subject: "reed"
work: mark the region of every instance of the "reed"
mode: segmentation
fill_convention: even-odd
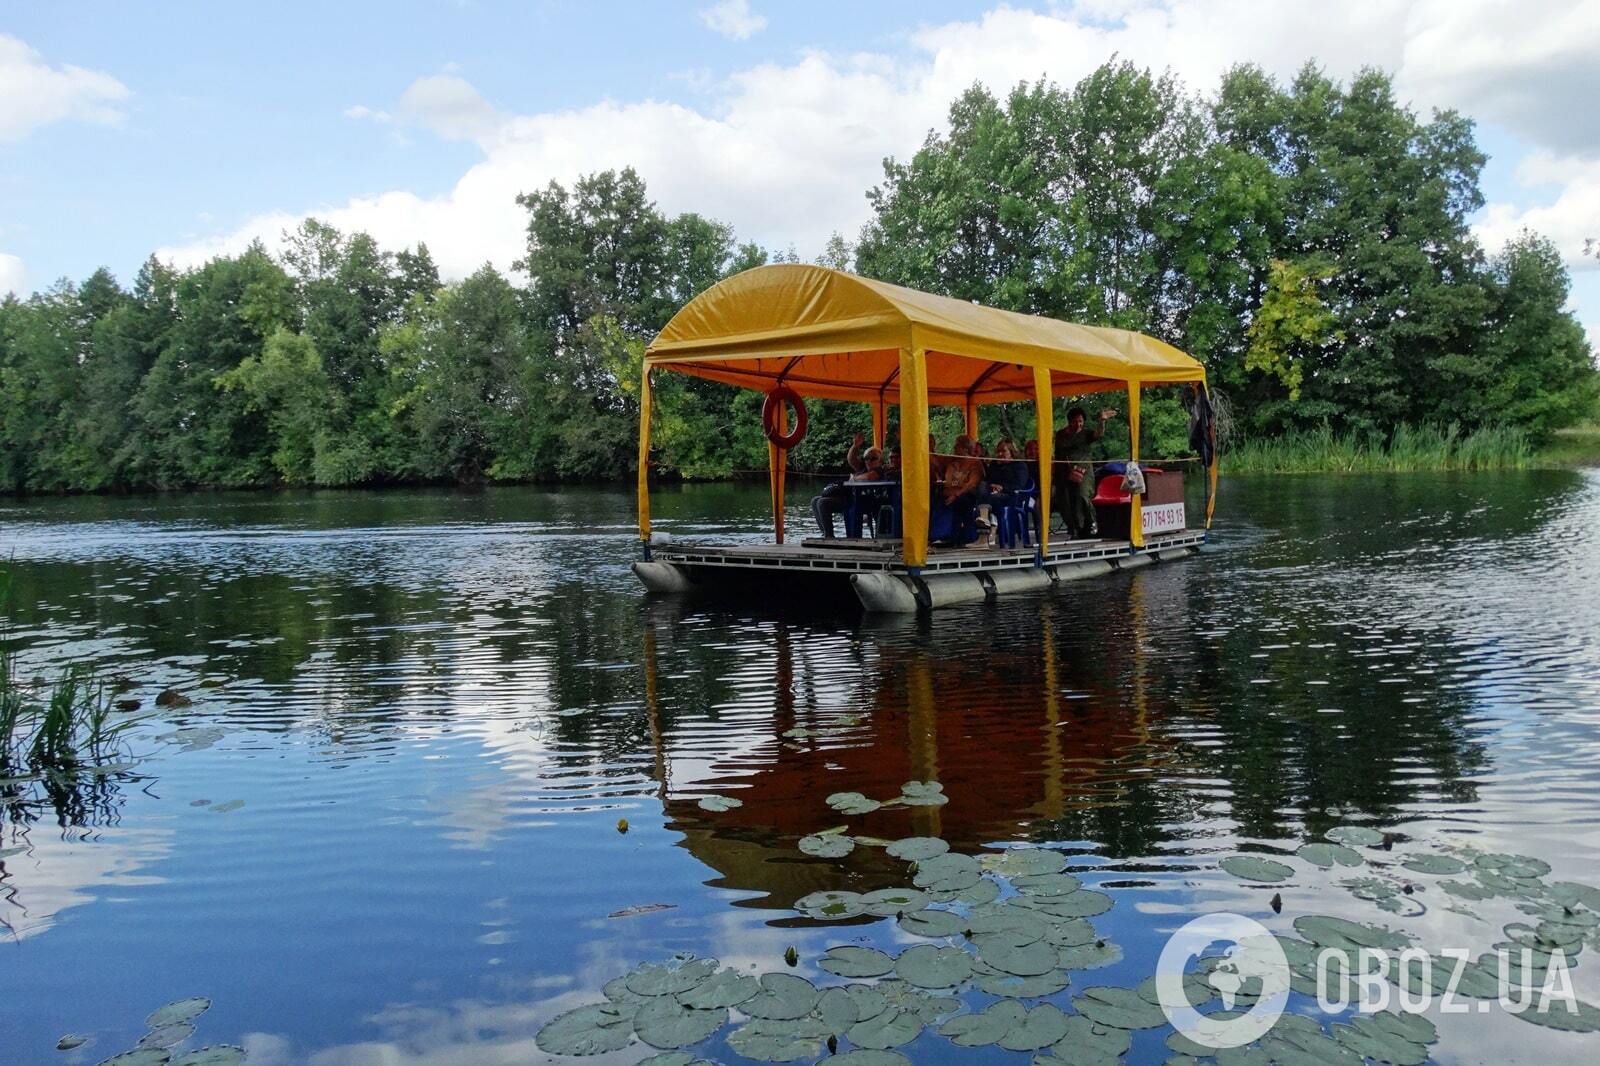
[[[1399,426],[1387,440],[1337,433],[1327,423],[1311,429],[1291,431],[1275,438],[1245,438],[1236,443],[1222,455],[1222,468],[1229,473],[1371,473],[1460,470],[1519,469],[1534,465],[1536,454],[1526,434],[1516,429],[1490,425],[1464,434],[1458,426]]]

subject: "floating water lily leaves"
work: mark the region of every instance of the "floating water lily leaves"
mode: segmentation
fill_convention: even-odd
[[[541,1028],[535,1038],[537,1047],[549,1054],[582,1056],[599,1054],[619,1050],[631,1042],[633,1035],[632,1012],[614,1003],[583,1006],[560,1015]]]
[[[902,915],[898,924],[902,930],[913,935],[932,938],[942,938],[957,935],[966,930],[966,918],[949,911],[925,909]]]
[[[1293,875],[1294,869],[1282,863],[1252,855],[1240,855],[1224,858],[1219,864],[1224,871],[1242,879],[1269,884],[1281,883]]]
[[[811,856],[822,858],[839,858],[847,855],[854,850],[855,842],[848,836],[841,834],[812,834],[800,838],[798,845],[800,851]]]
[[[795,908],[805,916],[816,920],[829,921],[843,920],[860,916],[867,913],[867,906],[860,894],[842,890],[830,890],[811,893],[795,902]]]
[[[1342,844],[1323,842],[1310,842],[1297,849],[1296,855],[1306,862],[1324,869],[1337,865],[1355,867],[1363,864],[1364,860],[1359,853]]]
[[[100,1066],[166,1066],[171,1060],[170,1052],[165,1049],[146,1048],[129,1051],[101,1061]]]
[[[1402,864],[1405,868],[1414,872],[1437,875],[1452,875],[1464,871],[1467,865],[1455,857],[1438,854],[1413,854],[1405,858]]]
[[[921,1034],[926,1024],[917,1012],[892,1006],[871,1017],[859,1021],[844,1034],[850,1042],[860,1048],[882,1050],[900,1046],[910,1042]]]
[[[1046,1003],[1029,1010],[1023,1018],[1004,1032],[998,1042],[1000,1047],[1013,1051],[1034,1051],[1054,1044],[1065,1036],[1067,1031],[1067,1016],[1056,1006]]]
[[[137,1046],[141,1048],[161,1048],[170,1049],[193,1035],[196,1031],[194,1026],[186,1022],[178,1022],[156,1028],[141,1037]]]
[[[702,1010],[712,1010],[723,1007],[734,1007],[749,999],[761,990],[757,978],[728,969],[720,969],[690,989],[676,993],[675,999],[686,1007]]]
[[[979,1013],[958,1015],[947,1020],[938,1029],[939,1034],[961,1047],[979,1047],[997,1043],[1010,1028],[1021,1023],[1028,1013],[1025,1007],[1011,1000],[1001,1000]]]
[[[1322,1032],[1313,1022],[1310,1029],[1296,1025],[1278,1026],[1261,1041],[1260,1049],[1277,1066],[1362,1066],[1363,1060],[1361,1056]],[[1292,1014],[1284,1017],[1300,1017]]]
[[[1038,898],[1051,898],[1069,895],[1082,887],[1081,880],[1070,874],[1057,872],[1013,877],[1011,881],[1013,887],[1023,894]]]
[[[1446,880],[1439,883],[1441,889],[1450,895],[1466,900],[1479,901],[1491,898],[1496,894],[1493,890],[1473,882],[1454,880]]]
[[[675,995],[693,988],[712,976],[718,966],[716,959],[677,959],[665,964],[643,963],[624,978],[625,987],[636,995],[649,997]]]
[[[1041,940],[1028,940],[1025,935],[1011,930],[975,935],[973,941],[983,962],[995,970],[1021,977],[1039,976],[1057,969],[1059,961],[1056,946]]]
[[[1413,1040],[1391,1025],[1378,1021],[1379,1015],[1353,1017],[1348,1024],[1336,1023],[1331,1026],[1332,1035],[1337,1042],[1358,1055],[1396,1066],[1419,1066],[1427,1060],[1428,1054],[1425,1044]]]
[[[779,972],[761,974],[759,981],[761,987],[757,994],[739,1005],[740,1010],[754,1018],[777,1021],[798,1019],[808,1015],[816,1006],[821,994],[810,982],[798,976]]]
[[[1406,934],[1330,916],[1304,915],[1295,919],[1294,927],[1301,936],[1319,946],[1358,951],[1361,947],[1399,951],[1410,945],[1412,939]]]
[[[710,1066],[708,1064],[689,1053],[678,1051],[665,1051],[648,1057],[639,1061],[635,1066]]]
[[[1064,1062],[1079,1066],[1120,1066],[1120,1058],[1131,1048],[1131,1037],[1126,1030],[1097,1023],[1082,1015],[1067,1015],[1065,1019],[1066,1032],[1055,1045],[1053,1056],[1036,1059],[1036,1063],[1042,1062],[1054,1066]]]
[[[89,1039],[88,1037],[76,1034],[65,1034],[58,1041],[56,1048],[59,1051],[64,1051],[73,1050],[87,1043]]]
[[[719,813],[728,811],[743,806],[742,801],[736,798],[718,795],[702,797],[697,803],[700,808],[709,812]]]
[[[994,969],[981,963],[974,966],[974,983],[983,991],[991,995],[1020,999],[1038,999],[1058,993],[1070,985],[1070,978],[1063,970],[1055,969],[1040,975],[1023,977]]]
[[[970,956],[960,949],[923,944],[908,949],[896,959],[895,970],[899,977],[909,984],[920,988],[937,989],[953,987],[967,980],[972,975],[972,961]]]
[[[1090,889],[1080,889],[1062,896],[1038,897],[1029,896],[1016,900],[1016,905],[1030,908],[1056,918],[1065,919],[1094,917],[1111,909],[1114,901],[1108,894]]]
[[[878,890],[864,894],[859,898],[869,914],[890,917],[922,910],[930,901],[928,894],[916,889],[897,888]]]
[[[1047,941],[1059,947],[1070,947],[1093,943],[1100,937],[1093,925],[1086,920],[1079,918],[1067,920],[1054,920],[1046,936]]]
[[[207,997],[191,997],[169,1003],[152,1012],[145,1020],[145,1025],[152,1029],[180,1023],[188,1023],[209,1009],[211,1002]]]
[[[1328,841],[1349,846],[1375,846],[1383,844],[1384,836],[1381,832],[1366,826],[1342,825],[1331,828],[1323,834]]]
[[[1582,883],[1561,881],[1563,882],[1553,882],[1546,887],[1550,897],[1567,906],[1580,905],[1594,912],[1600,912],[1600,889]]]
[[[986,869],[1008,878],[1014,878],[1038,875],[1057,874],[1066,868],[1066,858],[1058,852],[1041,848],[1013,848],[998,854],[987,854],[980,857],[980,864]]]
[[[1080,1014],[1099,1024],[1121,1029],[1138,1029],[1155,1028],[1168,1024],[1162,1008],[1147,1001],[1133,989],[1110,986],[1100,986],[1087,989],[1073,1000],[1073,1005]]]
[[[959,892],[978,883],[982,878],[981,868],[976,860],[966,854],[946,853],[917,863],[912,882],[918,887],[939,892]]]
[[[910,837],[895,841],[886,848],[887,854],[895,858],[911,862],[921,862],[949,852],[949,846],[946,841],[933,837]]]
[[[1090,943],[1058,948],[1058,961],[1061,968],[1065,970],[1096,969],[1119,961],[1124,956],[1121,947],[1108,940],[1100,939]]]
[[[686,1006],[672,997],[660,997],[642,1006],[633,1019],[634,1029],[639,1038],[653,1047],[670,1050],[690,1046],[708,1038],[728,1021],[727,1008],[699,1009]]]
[[[860,815],[870,813],[878,809],[881,805],[880,801],[873,800],[858,792],[842,792],[829,795],[826,801],[829,807],[840,813],[852,815]]]
[[[755,1019],[728,1034],[727,1042],[734,1051],[746,1058],[774,1062],[786,1062],[815,1057],[820,1054],[828,1034],[822,1031],[821,1025],[810,1020],[784,1021]]]
[[[867,1049],[860,1049],[847,1052],[828,1060],[831,1066],[911,1066],[911,1061],[899,1053],[887,1050]]]
[[[191,1051],[172,1061],[171,1066],[234,1066],[245,1061],[247,1052],[244,1048],[232,1045],[213,1045]]]
[[[898,802],[912,806],[940,806],[949,802],[941,783],[934,781],[908,781],[902,786],[901,795],[897,798]]]
[[[1600,1008],[1574,998],[1542,996],[1515,1016],[1525,1021],[1548,1028],[1573,1032],[1600,1032]]]
[[[849,945],[830,947],[818,963],[820,968],[836,975],[849,978],[865,978],[882,976],[895,970],[895,959],[886,953],[872,948]]]

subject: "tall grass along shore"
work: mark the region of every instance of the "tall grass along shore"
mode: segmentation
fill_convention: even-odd
[[[1496,469],[1519,469],[1542,464],[1542,454],[1521,429],[1488,426],[1464,434],[1457,426],[1400,426],[1388,440],[1338,433],[1326,425],[1314,429],[1289,432],[1275,438],[1238,440],[1223,453],[1221,465],[1226,474],[1288,473],[1362,473]]]

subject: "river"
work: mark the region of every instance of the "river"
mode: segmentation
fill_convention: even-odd
[[[630,494],[612,489],[272,493],[0,501],[0,549],[13,579],[10,640],[23,678],[51,678],[78,662],[146,717],[119,736],[118,770],[0,786],[0,1061],[91,1064],[135,1046],[153,1009],[188,996],[211,1000],[178,1050],[238,1044],[257,1066],[638,1061],[654,1050],[637,1041],[596,1061],[547,1056],[534,1037],[557,1014],[605,999],[602,988],[639,965],[691,952],[747,974],[772,971],[840,984],[816,962],[834,944],[900,951],[923,942],[889,914],[816,921],[793,909],[809,893],[902,887],[913,873],[881,841],[926,835],[973,856],[1023,844],[1050,862],[1008,871],[1007,894],[1053,862],[1109,901],[1091,920],[1104,953],[1060,991],[1028,1000],[1062,1007],[1090,986],[1132,987],[1152,973],[1168,933],[1195,915],[1228,910],[1293,937],[1297,917],[1326,914],[1405,930],[1426,947],[1486,951],[1548,896],[1459,897],[1401,860],[1420,853],[1464,857],[1468,877],[1506,852],[1549,864],[1544,880],[1600,883],[1600,471],[1225,480],[1212,546],[1197,559],[1065,586],[1058,593],[888,620],[769,598],[753,605],[646,599],[626,566],[636,550]],[[1600,1035],[1555,1030],[1496,1012],[1435,1010],[1434,1062],[1550,1062],[1600,1059]],[[656,527],[679,536],[757,534],[764,526],[764,486],[663,488],[654,497]],[[959,1047],[934,1024],[897,1049],[914,1062],[1029,1060],[1000,1046]],[[1295,853],[1341,825],[1378,832],[1353,867],[1322,868]],[[835,792],[891,801],[907,782],[935,782],[948,800],[843,814],[825,802]],[[1283,880],[1251,881],[1217,865],[1237,855],[1269,857],[1293,869]],[[1600,1003],[1599,938],[1570,972],[1579,999]],[[1163,1061],[1171,1029],[1134,1028],[1126,1061]],[[799,851],[799,838],[843,826],[856,846],[840,858]],[[739,1062],[736,1019],[690,1049],[717,1062]],[[996,1001],[967,983],[956,993],[971,1011]],[[54,1050],[65,1034],[89,1038],[75,1051]]]

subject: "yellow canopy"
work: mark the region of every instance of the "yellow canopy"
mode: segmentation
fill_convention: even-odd
[[[1162,341],[1131,331],[1080,325],[995,309],[914,290],[818,266],[772,265],[743,272],[712,287],[680,310],[646,352],[647,365],[765,391],[780,381],[802,395],[874,403],[899,401],[900,352],[924,352],[928,404],[965,406],[1034,398],[1036,386],[1034,367],[1049,370],[1053,395],[1125,388],[1130,380],[1148,384],[1204,380],[1204,370],[1196,360]]]
[[[710,288],[675,315],[647,350],[642,382],[638,485],[640,534],[648,549],[650,530],[648,488],[651,370],[665,369],[765,392],[782,383],[804,396],[865,402],[874,405],[874,437],[880,444],[886,404],[901,405],[903,562],[914,569],[926,562],[929,509],[928,407],[935,404],[965,407],[968,432],[976,435],[978,405],[1029,399],[1035,401],[1040,501],[1049,506],[1052,476],[1052,400],[1056,395],[1127,389],[1132,457],[1138,459],[1139,392],[1146,384],[1205,382],[1204,368],[1190,356],[1159,340],[1132,331],[1086,326],[999,310],[922,292],[818,266],[772,265],[743,272]],[[777,540],[782,541],[785,453],[774,444],[769,450]],[[1041,564],[1048,545],[1048,530],[1042,528],[1036,558]],[[1130,530],[1134,546],[1144,543],[1137,519]],[[1140,496],[1133,496],[1133,512],[1139,514]]]

